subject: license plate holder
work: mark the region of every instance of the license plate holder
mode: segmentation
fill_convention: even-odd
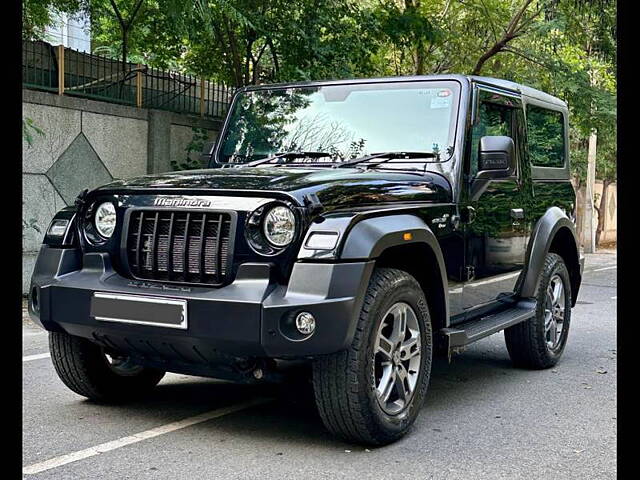
[[[187,306],[187,301],[182,299],[136,295],[116,294],[100,292],[95,292],[92,298],[90,315],[98,321],[145,325],[157,327],[188,329]]]

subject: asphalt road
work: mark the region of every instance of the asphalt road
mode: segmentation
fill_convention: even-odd
[[[149,399],[125,406],[96,405],[72,393],[58,380],[48,354],[47,336],[25,318],[23,325],[23,459],[25,479],[145,478],[188,479],[202,478],[231,479],[347,478],[352,479],[457,479],[500,478],[603,479],[616,477],[616,252],[587,256],[586,271],[578,302],[573,312],[568,345],[557,367],[546,371],[529,371],[512,368],[501,333],[482,340],[451,360],[436,360],[426,403],[412,431],[403,440],[384,448],[369,449],[335,440],[324,430],[307,389],[299,385],[280,390],[264,387],[236,386],[202,378],[168,374]]]

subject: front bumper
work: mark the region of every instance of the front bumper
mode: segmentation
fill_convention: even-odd
[[[221,288],[170,285],[132,280],[120,276],[112,267],[107,254],[101,253],[80,254],[80,250],[42,246],[32,278],[29,311],[32,319],[48,331],[60,331],[86,338],[118,351],[142,358],[198,364],[217,361],[227,356],[242,357],[297,358],[330,353],[346,348],[351,342],[373,262],[329,263],[296,263],[287,286],[273,282],[270,264],[254,263],[241,265],[233,283]],[[98,321],[90,315],[93,292],[187,299],[189,324],[186,330],[144,325]],[[286,322],[299,311],[310,311],[316,318],[316,330],[310,337],[300,340],[287,335]]]

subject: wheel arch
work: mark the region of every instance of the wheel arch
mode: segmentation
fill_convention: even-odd
[[[401,269],[414,276],[421,286],[429,305],[434,332],[448,325],[449,311],[446,268],[442,252],[436,236],[424,221],[414,215],[403,214],[370,218],[358,222],[351,230],[344,243],[340,258],[344,260],[366,259],[375,261],[377,266]]]
[[[572,305],[574,307],[578,295],[582,276],[582,264],[579,251],[575,225],[559,207],[551,207],[538,221],[534,229],[528,248],[526,265],[522,284],[519,292],[521,297],[534,297],[538,286],[539,274],[543,267],[545,258],[548,253],[555,253],[561,256],[567,267],[571,283]]]

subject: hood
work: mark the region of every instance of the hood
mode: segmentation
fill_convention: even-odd
[[[444,176],[436,173],[414,173],[367,170],[352,168],[328,168],[278,167],[269,166],[265,167],[201,169],[143,176],[127,180],[119,180],[99,188],[95,192],[131,193],[135,191],[163,194],[182,192],[196,194],[205,191],[209,194],[263,195],[267,193],[272,195],[292,197],[302,205],[306,194],[315,193],[324,207],[351,206],[361,206],[384,203],[429,201],[438,203],[451,201],[451,186]]]

